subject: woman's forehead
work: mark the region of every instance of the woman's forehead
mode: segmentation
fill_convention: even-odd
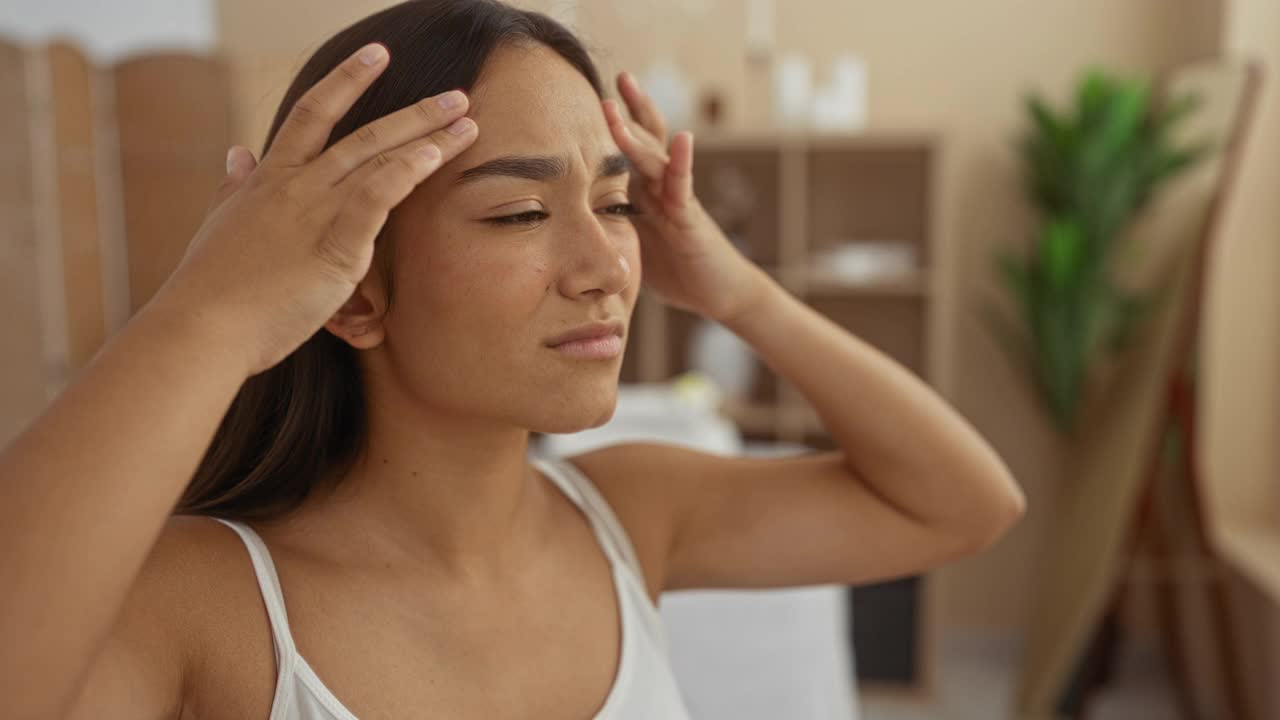
[[[471,107],[468,113],[481,128],[476,145],[496,143],[541,145],[548,142],[583,141],[608,139],[608,129],[598,95],[581,72],[553,50],[539,44],[504,46],[490,56],[471,94]]]

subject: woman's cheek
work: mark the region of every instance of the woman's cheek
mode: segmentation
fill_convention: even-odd
[[[523,246],[508,249],[495,259],[502,272],[514,282],[526,277],[531,282],[544,284],[550,281],[556,271],[553,253],[554,248],[548,243],[530,243]]]

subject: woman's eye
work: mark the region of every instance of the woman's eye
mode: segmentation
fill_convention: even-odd
[[[608,206],[601,211],[610,215],[633,216],[641,214],[640,209],[635,205],[631,203],[621,203]]]
[[[549,214],[540,210],[533,210],[514,214],[489,218],[484,221],[497,225],[524,225],[537,223],[547,219]],[[634,216],[643,213],[636,205],[629,203],[617,203],[602,208],[599,212],[607,215],[624,216]]]
[[[510,215],[496,217],[487,219],[486,222],[498,225],[509,225],[530,224],[544,220],[548,217],[548,214],[542,211],[528,211]]]

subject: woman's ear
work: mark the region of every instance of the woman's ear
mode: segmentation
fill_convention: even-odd
[[[381,344],[385,337],[385,316],[387,308],[387,300],[385,288],[377,272],[373,271],[367,274],[344,305],[327,321],[324,327],[332,334],[358,349],[371,349]]]

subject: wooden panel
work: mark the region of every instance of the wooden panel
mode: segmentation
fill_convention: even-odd
[[[116,111],[124,202],[125,229],[128,247],[131,308],[135,311],[146,303],[180,261],[193,234],[201,224],[214,192],[225,172],[225,154],[231,143],[231,106],[228,73],[222,61],[180,54],[150,56],[119,65],[114,72]]]
[[[95,113],[93,83],[96,71],[81,51],[69,45],[60,43],[49,46],[48,52],[54,119],[58,223],[63,273],[68,351],[66,373],[83,366],[101,346],[106,334],[103,291],[98,192],[96,178]]]
[[[5,342],[0,353],[0,445],[6,444],[45,406],[45,392],[36,239],[35,193],[29,120],[31,111],[26,83],[27,57],[21,46],[0,39],[0,94],[5,100],[0,106],[0,205],[0,302],[6,310]]]
[[[700,200],[731,240],[745,244],[744,251],[752,261],[762,265],[773,265],[779,262],[780,212],[779,202],[780,156],[777,148],[698,147],[694,164],[695,186]]]
[[[232,96],[233,114],[233,142],[244,145],[259,155],[277,109],[289,85],[308,57],[308,53],[296,52],[286,52],[278,55],[235,56],[227,59]]]
[[[917,248],[918,263],[924,265],[930,262],[928,240],[932,166],[930,145],[907,144],[900,146],[876,146],[848,149],[824,148],[812,150],[809,159],[809,247],[811,252],[843,242],[865,240],[886,240],[910,242]]]
[[[1249,627],[1249,632],[1239,633],[1240,661],[1246,683],[1249,710],[1254,718],[1280,718],[1280,691],[1275,682],[1276,668],[1280,667],[1280,605],[1277,601],[1280,586],[1276,582],[1276,558],[1280,556],[1280,539],[1273,534],[1269,537],[1255,538],[1260,544],[1247,543],[1260,552],[1256,556],[1258,566],[1268,571],[1271,578],[1268,585],[1249,577],[1232,573],[1228,577],[1233,616],[1240,619],[1235,627]]]
[[[688,359],[692,333],[695,328],[702,320],[698,315],[686,311],[668,307],[666,313],[667,349],[667,376],[657,380],[665,380],[680,374],[689,368]]]
[[[1062,492],[1057,525],[1046,560],[1047,571],[1041,581],[1029,644],[1028,659],[1019,705],[1024,710],[1045,712],[1055,707],[1111,596],[1114,579],[1121,568],[1119,554],[1136,511],[1140,484],[1158,446],[1166,380],[1174,362],[1170,352],[1181,312],[1165,312],[1117,381],[1108,413],[1089,426],[1091,430],[1074,476]],[[1180,309],[1187,303],[1189,253],[1185,253],[1178,264],[1167,271],[1178,279],[1175,298]]]

